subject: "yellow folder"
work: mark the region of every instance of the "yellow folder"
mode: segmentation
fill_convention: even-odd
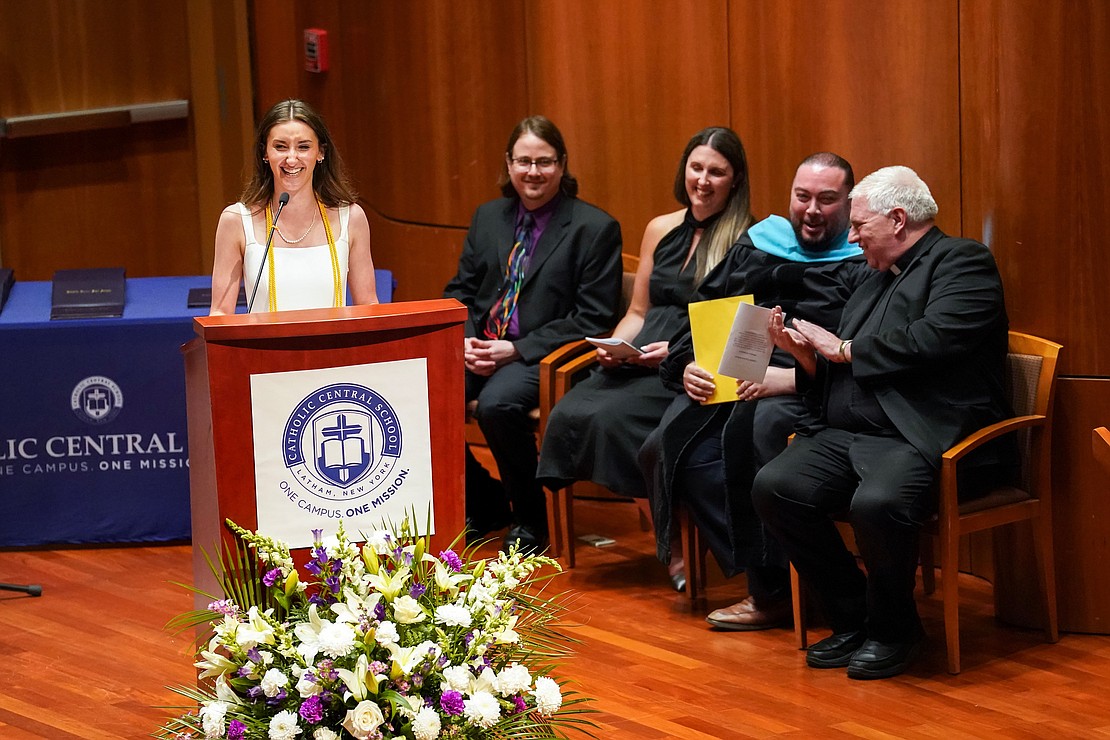
[[[753,296],[751,294],[691,303],[688,306],[695,360],[697,365],[714,375],[715,391],[706,404],[724,403],[736,400],[736,379],[716,374],[715,370],[719,365],[723,355],[727,339],[740,302],[753,303]]]

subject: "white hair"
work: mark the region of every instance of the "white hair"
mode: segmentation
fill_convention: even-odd
[[[916,224],[932,220],[938,214],[938,207],[927,185],[914,170],[904,166],[888,166],[880,169],[864,177],[851,191],[850,197],[866,199],[870,211],[886,216],[896,207],[904,210],[909,221]]]

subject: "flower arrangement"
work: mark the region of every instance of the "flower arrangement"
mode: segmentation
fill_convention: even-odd
[[[566,728],[589,734],[584,697],[576,696],[548,674],[566,654],[567,638],[554,630],[553,622],[566,608],[542,592],[549,576],[536,574],[543,566],[559,567],[551,558],[512,551],[490,559],[473,559],[448,549],[435,556],[427,551],[427,538],[410,534],[407,518],[398,531],[373,531],[361,545],[348,539],[341,522],[336,536],[325,542],[317,529],[303,580],[287,545],[227,522],[239,540],[213,568],[225,592],[204,610],[187,613],[170,623],[180,630],[208,625],[210,639],[198,638],[197,665],[202,686],[172,689],[194,703],[160,728],[158,737],[289,740],[483,738],[565,738]]]

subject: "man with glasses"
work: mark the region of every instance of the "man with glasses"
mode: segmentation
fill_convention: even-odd
[[[483,204],[476,211],[468,232],[456,276],[446,285],[445,296],[463,302],[469,310],[464,347],[467,402],[478,400],[474,413],[499,470],[500,485],[466,449],[466,536],[469,543],[509,524],[504,548],[541,549],[547,540],[545,495],[535,478],[538,453],[529,414],[539,403],[539,360],[566,342],[610,332],[618,317],[622,272],[620,227],[610,215],[577,198],[577,182],[569,172],[563,136],[550,120],[536,115],[518,122],[509,138],[501,180],[502,198]]]

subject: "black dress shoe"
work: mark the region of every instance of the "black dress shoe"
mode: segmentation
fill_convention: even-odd
[[[869,639],[852,655],[848,665],[847,674],[849,678],[863,680],[888,678],[903,673],[919,653],[923,640],[920,636],[908,642],[885,642]]]
[[[866,643],[866,635],[863,630],[850,632],[837,633],[816,643],[808,648],[806,652],[806,662],[809,667],[816,668],[841,668],[849,665],[854,653]]]
[[[537,554],[546,547],[546,534],[534,528],[520,524],[514,524],[509,529],[503,543],[503,551],[507,552],[516,544],[517,551],[524,555]]]

